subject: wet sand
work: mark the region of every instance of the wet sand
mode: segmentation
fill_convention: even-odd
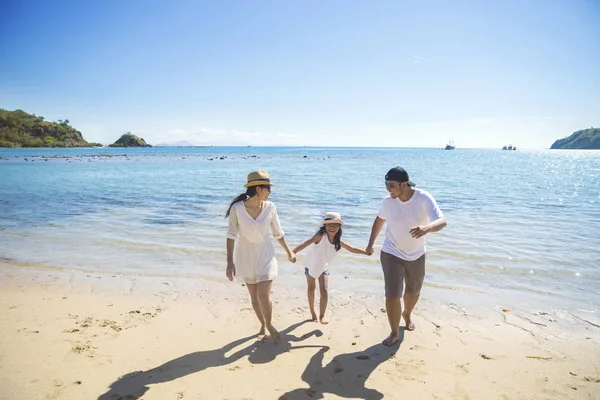
[[[250,306],[245,286],[223,280],[131,276],[39,269],[0,262],[0,359],[2,365],[0,399],[111,399],[337,399],[341,398],[496,399],[600,399],[600,322],[597,316],[553,309],[517,309],[500,301],[498,307],[467,307],[434,294],[434,288],[426,288],[414,316],[417,331],[402,331],[400,344],[387,348],[379,343],[389,334],[381,294],[365,295],[337,291],[330,293],[329,325],[308,321],[309,313],[305,298],[304,282],[285,287],[280,281],[274,284],[274,324],[285,336],[280,344],[257,340],[258,323]]]

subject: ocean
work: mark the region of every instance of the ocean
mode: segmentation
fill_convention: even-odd
[[[248,171],[267,168],[275,185],[270,198],[277,206],[288,245],[292,248],[315,233],[325,211],[339,211],[346,222],[343,229],[344,240],[353,246],[366,248],[372,223],[385,196],[384,175],[390,167],[402,166],[409,172],[411,180],[434,195],[449,223],[444,230],[427,236],[428,260],[425,291],[440,293],[443,298],[468,298],[502,304],[502,298],[533,306],[540,305],[598,313],[600,303],[600,151],[505,151],[489,149],[461,149],[453,150],[402,148],[239,147],[163,147],[159,148],[39,149],[0,149],[0,259],[26,267],[61,269],[91,273],[200,278],[225,281],[226,209],[233,198],[243,192]],[[331,268],[331,290],[365,294],[384,293],[378,254],[385,235],[380,233],[373,256],[354,255],[342,250]],[[278,244],[279,278],[283,285],[304,286],[305,282],[300,264],[289,264]]]

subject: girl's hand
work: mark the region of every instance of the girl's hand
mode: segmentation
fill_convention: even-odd
[[[236,273],[236,270],[234,262],[229,262],[227,263],[226,274],[227,278],[231,281],[233,281],[233,279]]]
[[[288,257],[289,262],[294,263],[297,261],[296,255],[293,252],[289,254]]]

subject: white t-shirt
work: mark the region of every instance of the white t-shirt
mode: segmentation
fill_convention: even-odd
[[[417,239],[413,238],[410,233],[410,229],[417,226],[422,226],[444,216],[437,203],[430,193],[424,190],[419,189],[415,189],[413,195],[408,201],[404,202],[397,198],[395,199],[390,196],[385,197],[378,214],[379,218],[386,220],[387,224],[385,241],[381,250],[407,261],[412,261],[416,260],[426,252],[426,244],[424,236]]]

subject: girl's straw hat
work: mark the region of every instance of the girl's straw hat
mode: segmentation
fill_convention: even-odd
[[[257,170],[248,174],[247,183],[243,186],[247,188],[253,186],[265,185],[274,186],[270,181],[269,175],[266,170]]]
[[[344,222],[341,218],[341,217],[340,213],[336,212],[327,212],[324,217],[323,224],[335,223],[338,224],[344,224]]]

